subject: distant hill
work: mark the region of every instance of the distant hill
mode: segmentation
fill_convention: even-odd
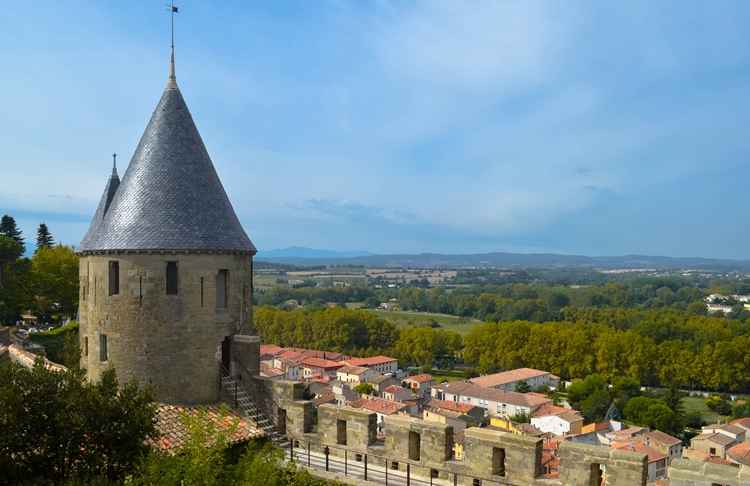
[[[304,247],[293,246],[281,249],[275,249],[267,251],[260,251],[256,257],[260,260],[281,261],[287,259],[295,259],[299,258],[306,259],[333,259],[359,257],[372,255],[373,254],[365,251],[340,251],[308,248]]]
[[[637,255],[595,257],[546,253],[513,253],[499,252],[476,254],[442,254],[432,253],[380,255],[367,253],[350,255],[345,252],[341,252],[293,247],[282,250],[275,250],[259,253],[257,260],[298,265],[359,265],[368,266],[426,268],[465,268],[469,267],[488,268],[581,267],[611,269],[689,269],[727,271],[750,271],[750,261],[688,257],[672,257]]]

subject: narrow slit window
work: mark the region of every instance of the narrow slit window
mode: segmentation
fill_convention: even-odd
[[[119,261],[109,261],[109,279],[108,283],[109,293],[110,296],[119,294]]]
[[[421,437],[419,433],[414,431],[410,431],[408,439],[409,440],[408,447],[409,455],[409,459],[415,461],[419,461],[421,456]]]
[[[141,275],[139,278],[139,305],[142,306],[143,300],[143,278]]]
[[[202,308],[204,305],[204,277],[201,277],[200,280],[200,304]]]
[[[167,262],[166,271],[166,294],[170,295],[174,295],[178,294],[178,269],[177,262],[171,261]]]
[[[107,335],[103,334],[100,334],[100,362],[104,362],[108,360],[108,346]]]
[[[88,341],[88,336],[87,336],[85,337],[84,338],[84,356],[88,356],[89,353],[88,348],[89,350]]]
[[[337,419],[337,444],[342,445],[347,445],[347,424],[346,420]]]
[[[506,458],[505,449],[501,448],[493,447],[492,452],[492,471],[493,475],[505,476],[505,464]]]
[[[228,308],[229,276],[229,271],[225,269],[220,269],[217,274],[216,289],[216,308]]]

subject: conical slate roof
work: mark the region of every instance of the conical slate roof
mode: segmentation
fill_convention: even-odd
[[[243,229],[226,194],[175,80],[172,64],[168,83],[119,185],[114,187],[114,197],[109,197],[116,172],[109,182],[90,227],[80,246],[80,252],[117,251],[144,251],[161,250],[241,252],[255,253],[255,247]]]

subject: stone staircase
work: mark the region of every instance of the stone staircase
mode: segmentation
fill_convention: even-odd
[[[276,446],[282,448],[289,448],[289,441],[286,435],[280,433],[271,419],[257,407],[248,391],[235,379],[230,376],[223,374],[221,378],[221,387],[222,395],[227,403],[238,411],[246,418],[256,424],[259,429],[263,430],[271,442]]]

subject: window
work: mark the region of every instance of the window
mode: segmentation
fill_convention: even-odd
[[[171,261],[167,262],[166,271],[166,294],[170,295],[174,295],[178,294],[178,271],[177,262]]]
[[[99,342],[100,350],[100,362],[104,362],[108,360],[108,347],[107,336],[104,334],[100,334],[100,344]]]
[[[228,299],[229,271],[225,269],[218,270],[216,285],[216,308],[224,308],[228,307]]]
[[[392,461],[391,464],[391,469],[394,470],[398,470],[399,468],[399,463],[396,461]]]
[[[710,454],[711,456],[715,456],[716,454],[716,449],[714,448],[710,448]]]
[[[492,452],[492,474],[494,475],[505,476],[505,463],[506,457],[504,448],[493,447]]]
[[[109,261],[109,276],[108,287],[110,296],[119,294],[119,261]]]
[[[598,486],[603,483],[604,475],[604,465],[596,463],[592,463],[590,466],[591,471],[590,482],[591,486]]]
[[[204,277],[201,277],[200,280],[200,304],[202,308],[204,305]]]
[[[482,483],[481,479],[474,478],[473,481],[473,486],[481,486]]]
[[[436,469],[430,469],[430,477],[433,478],[438,478],[439,476],[439,471]]]
[[[84,338],[84,356],[88,356],[88,336],[87,336],[85,337]]]
[[[347,425],[346,420],[339,419],[337,422],[337,444],[342,445],[347,445]]]
[[[409,431],[409,442],[408,446],[409,454],[409,459],[415,461],[419,461],[421,454],[421,438],[419,433],[414,431]]]
[[[143,278],[141,275],[139,278],[139,305],[142,306],[143,300]]]

